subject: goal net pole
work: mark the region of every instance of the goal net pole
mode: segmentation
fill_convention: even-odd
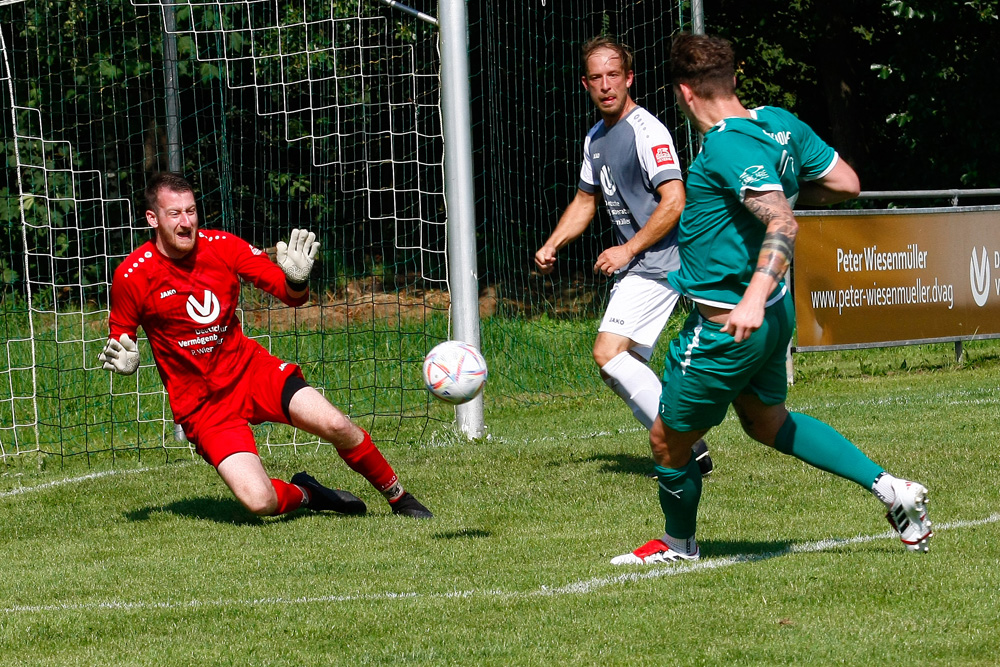
[[[162,11],[164,20],[163,37],[164,96],[167,145],[167,162],[169,171],[181,174],[183,167],[182,148],[180,130],[180,108],[178,84],[178,51],[176,37],[176,22],[173,0],[163,0]]]
[[[472,150],[467,28],[468,21],[465,0],[440,0],[438,16],[441,52],[441,107],[444,141],[444,190],[447,213],[447,256],[449,264],[448,279],[451,298],[452,337],[480,348],[480,330],[475,229],[476,224]],[[458,428],[470,438],[482,437],[484,430],[483,399],[481,394],[471,402],[455,407]]]

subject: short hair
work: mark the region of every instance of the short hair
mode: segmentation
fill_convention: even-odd
[[[606,35],[600,35],[589,40],[583,44],[581,52],[582,56],[583,73],[587,75],[587,70],[589,58],[596,50],[604,48],[609,49],[617,53],[622,62],[623,70],[626,74],[632,71],[633,67],[633,55],[630,48],[611,37]]]
[[[681,33],[673,39],[670,55],[671,78],[674,85],[683,83],[691,87],[695,94],[704,99],[729,96],[735,94],[735,54],[730,42],[720,37],[686,33]]]
[[[156,172],[148,180],[144,191],[144,195],[146,210],[155,211],[159,192],[164,189],[177,193],[194,192],[194,188],[188,180],[184,178],[181,174],[172,172]]]

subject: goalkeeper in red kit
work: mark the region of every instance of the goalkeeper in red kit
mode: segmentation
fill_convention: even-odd
[[[267,421],[289,424],[331,442],[349,467],[363,476],[387,499],[394,514],[429,519],[433,514],[405,489],[369,435],[306,382],[298,366],[275,357],[245,335],[236,314],[242,278],[293,307],[307,301],[309,277],[319,246],[314,233],[293,229],[289,243],[277,243],[276,264],[260,250],[229,233],[199,229],[194,189],[186,179],[173,173],[153,174],[145,190],[146,220],[155,232],[154,238],[130,254],[115,272],[111,288],[110,337],[100,356],[104,369],[123,375],[133,374],[140,365],[136,331],[141,326],[148,340],[175,419],[203,459],[212,464],[240,502],[257,515],[277,515],[304,508],[362,515],[367,509],[363,501],[347,491],[327,488],[305,472],[296,473],[289,482],[269,478],[260,460],[250,425]]]

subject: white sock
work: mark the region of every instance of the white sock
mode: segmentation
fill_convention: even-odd
[[[665,543],[674,551],[686,555],[694,555],[698,549],[694,536],[683,539],[674,538],[665,532],[662,541]]]
[[[895,491],[891,483],[897,479],[885,471],[878,475],[871,488],[872,493],[890,509],[895,500]]]
[[[635,416],[647,430],[651,428],[658,413],[662,388],[660,380],[649,367],[626,351],[617,355],[604,365],[601,369],[605,383],[629,406]]]

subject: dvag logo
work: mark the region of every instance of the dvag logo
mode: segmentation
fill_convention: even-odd
[[[970,280],[973,297],[976,304],[980,307],[984,306],[987,300],[990,289],[990,264],[988,252],[983,246],[981,258],[977,253],[977,249],[973,248],[970,264]],[[994,253],[996,261],[1000,261],[1000,253]]]
[[[200,302],[193,295],[189,295],[186,305],[187,313],[192,320],[199,324],[205,325],[210,323],[217,319],[220,313],[220,304],[216,296],[210,290],[204,290],[204,300]]]

